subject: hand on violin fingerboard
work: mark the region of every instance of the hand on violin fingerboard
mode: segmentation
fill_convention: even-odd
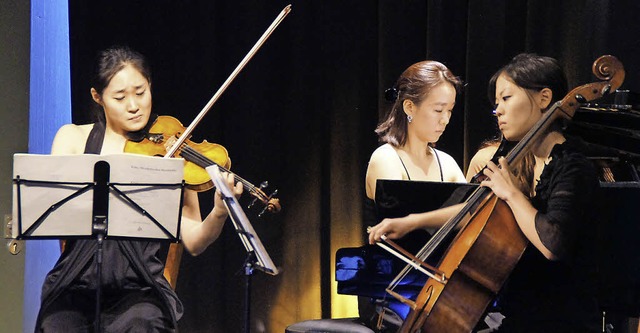
[[[229,188],[232,189],[234,194],[236,198],[240,198],[240,197],[243,192],[243,184],[240,182],[236,182],[233,173],[222,172],[221,175],[224,180]],[[228,213],[223,200],[222,195],[219,189],[216,189],[214,201],[214,207],[211,213],[219,217],[228,215]]]

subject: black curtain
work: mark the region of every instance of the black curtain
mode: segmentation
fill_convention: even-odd
[[[424,0],[386,1],[151,1],[69,1],[73,120],[77,123],[89,123],[91,69],[98,51],[114,44],[128,45],[146,55],[153,69],[154,112],[176,117],[188,126],[285,5],[292,3],[292,11],[221,97],[193,133],[193,142],[209,141],[225,145],[233,162],[232,171],[257,185],[264,180],[270,181],[267,191],[277,189],[284,211],[257,219],[255,207],[248,211],[251,221],[275,263],[283,268],[280,275],[253,274],[251,290],[251,331],[282,332],[287,325],[304,319],[327,318],[336,313],[333,286],[333,257],[337,248],[360,245],[364,233],[360,224],[365,172],[369,155],[378,145],[373,129],[389,107],[382,94],[405,68],[419,60],[434,59],[444,63],[467,84],[458,98],[453,118],[437,147],[451,154],[464,169],[481,141],[493,137],[497,133],[485,87],[492,73],[516,54],[525,51],[556,57],[563,65],[572,86],[594,81],[590,64],[601,54],[614,54],[625,64],[627,75],[623,88],[639,92],[639,41],[635,36],[639,29],[640,4],[635,1],[572,0],[562,1],[523,0],[507,1]],[[180,326],[184,332],[239,332],[243,326],[245,288],[244,249],[229,222],[220,239],[198,258],[184,255],[177,290],[187,309]],[[211,210],[212,193],[201,193],[202,212]]]

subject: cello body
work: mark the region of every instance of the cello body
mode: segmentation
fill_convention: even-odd
[[[444,285],[430,278],[416,300],[416,304],[424,304],[422,311],[412,311],[405,322],[414,324],[403,326],[399,332],[414,332],[421,328],[425,332],[470,332],[477,324],[489,304],[495,297],[524,252],[528,241],[520,230],[510,209],[505,202],[490,194],[467,225],[459,232],[439,266],[448,278]],[[487,257],[487,251],[491,251],[492,255]]]

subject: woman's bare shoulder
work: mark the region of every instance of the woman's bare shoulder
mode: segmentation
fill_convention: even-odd
[[[494,155],[498,149],[498,145],[488,145],[478,150],[475,155],[471,158],[467,172],[466,178],[469,181],[484,168]]]
[[[86,142],[90,132],[93,127],[93,124],[78,125],[72,124],[66,124],[59,129],[54,139],[51,150],[51,154],[79,154],[83,153]]]
[[[482,158],[486,158],[491,159],[497,150],[499,146],[497,145],[488,145],[478,150],[474,157]]]
[[[390,170],[395,170],[402,167],[399,157],[397,152],[393,146],[389,144],[384,144],[376,149],[372,154],[369,161],[369,170],[373,169],[379,172],[387,173],[389,169]]]
[[[487,163],[493,157],[499,147],[494,145],[489,145],[478,150],[471,160],[469,165],[473,165],[480,169],[476,170],[479,172]]]
[[[386,144],[377,148],[372,154],[367,168],[366,177],[366,189],[368,198],[372,198],[375,193],[375,184],[378,179],[403,179],[402,169],[403,170],[399,157],[393,146]]]
[[[392,145],[388,144],[384,144],[377,148],[372,154],[370,158],[370,163],[382,160],[386,160],[387,159],[391,156],[397,156],[397,153],[395,149]]]
[[[465,182],[464,174],[463,173],[455,159],[450,155],[444,151],[433,148],[433,150],[437,153],[440,160],[444,181],[451,182]]]

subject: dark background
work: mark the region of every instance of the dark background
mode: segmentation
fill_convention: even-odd
[[[154,112],[178,118],[187,127],[283,8],[291,2],[293,9],[193,132],[193,140],[215,142],[226,146],[232,159],[234,172],[257,185],[267,179],[271,189],[278,189],[284,211],[258,219],[253,209],[249,213],[254,227],[282,273],[274,277],[258,272],[252,277],[252,332],[282,332],[287,325],[304,319],[327,318],[338,313],[332,281],[333,256],[338,248],[359,245],[363,234],[360,222],[365,172],[369,156],[378,145],[373,129],[388,107],[382,94],[408,65],[428,58],[443,62],[467,84],[458,97],[453,117],[437,147],[451,154],[464,170],[481,141],[497,133],[486,91],[487,82],[493,72],[515,55],[525,51],[556,57],[563,65],[572,86],[594,81],[590,64],[603,53],[617,56],[626,67],[626,79],[622,87],[639,93],[640,5],[637,1],[464,1],[460,0],[352,1],[193,1],[93,1],[71,0],[69,4],[73,119],[76,124],[89,122],[91,75],[96,52],[112,45],[127,45],[144,54],[152,65]],[[243,328],[244,284],[244,249],[228,222],[221,238],[199,258],[184,255],[177,290],[187,311],[180,323],[183,332],[238,332]],[[204,214],[211,209],[211,192],[200,195]]]

